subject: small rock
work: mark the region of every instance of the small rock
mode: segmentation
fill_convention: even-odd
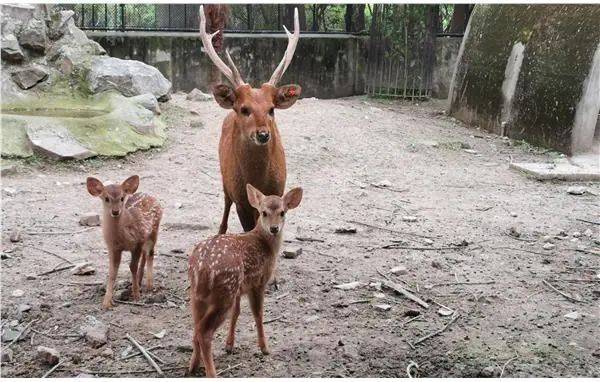
[[[571,186],[567,188],[567,193],[573,195],[584,195],[586,192],[586,188],[582,186]]]
[[[392,186],[392,182],[386,179],[385,179],[375,183],[371,183],[376,187],[384,187],[382,188],[390,187]]]
[[[572,236],[575,238],[579,238],[583,235],[581,234],[583,233],[577,231],[573,232]]]
[[[90,374],[84,373],[80,373],[76,375],[75,378],[94,378],[96,377]]]
[[[108,326],[92,316],[87,316],[87,322],[81,329],[84,334],[86,340],[88,344],[94,348],[98,348],[102,346],[107,343],[108,333]]]
[[[91,264],[87,262],[83,262],[76,265],[73,269],[72,274],[81,276],[86,275],[91,275],[96,273],[95,269]]]
[[[31,306],[26,304],[20,304],[17,309],[17,310],[19,313],[26,312],[31,310]]]
[[[413,216],[403,216],[402,219],[402,221],[407,222],[415,222],[417,221],[417,217]]]
[[[176,350],[180,352],[184,352],[186,353],[190,352],[190,354],[193,350],[193,349],[191,344],[179,344],[181,345],[177,345]]]
[[[0,259],[2,259],[3,260],[12,258],[13,257],[9,255],[9,254],[5,252],[1,252],[0,255]]]
[[[434,260],[431,262],[431,266],[434,268],[438,269],[442,269],[442,265],[438,261]]]
[[[159,332],[155,333],[150,332],[153,336],[159,339],[162,339],[166,334],[166,330],[164,329]]]
[[[60,353],[56,350],[52,348],[42,346],[38,346],[37,349],[37,353],[38,359],[42,362],[50,365],[54,365],[58,363],[60,359]]]
[[[548,235],[544,235],[546,236],[543,236],[542,241],[543,239],[543,242],[547,243],[551,243],[553,239],[552,238],[552,237]]]
[[[387,304],[377,304],[372,306],[378,310],[383,311],[387,311],[391,310],[392,306]]]
[[[436,148],[439,147],[439,142],[435,141],[423,141],[422,143],[423,145]]]
[[[5,327],[2,332],[1,341],[4,342],[11,342],[17,338],[20,334],[21,328],[16,327],[18,328]]]
[[[5,187],[3,190],[6,195],[10,197],[15,196],[17,194],[17,190],[13,188],[9,187]]]
[[[138,95],[130,98],[132,101],[158,115],[162,113],[158,101],[155,96],[151,93],[146,93],[144,94]]]
[[[35,280],[37,279],[37,275],[33,274],[29,274],[26,276],[26,280]]]
[[[564,315],[564,317],[576,320],[577,319],[581,316],[580,315],[577,311],[574,311]]]
[[[292,248],[287,248],[283,250],[283,257],[287,259],[294,259],[298,257],[298,256],[302,254],[302,248],[300,247],[290,247]]]
[[[163,303],[167,302],[167,298],[165,294],[163,293],[156,293],[149,296],[144,300],[146,304],[147,303]]]
[[[518,215],[518,214],[514,212],[510,212],[510,216],[513,217],[517,217]]]
[[[1,352],[1,362],[4,363],[11,363],[13,359],[13,353],[12,349],[2,349]]]
[[[477,150],[469,149],[463,149],[464,152],[475,155],[479,153],[478,152]]]
[[[497,368],[493,366],[487,366],[480,372],[480,376],[486,378],[490,378],[495,376]]]
[[[460,142],[460,146],[461,148],[466,150],[471,149],[472,149],[472,147],[469,143],[465,142]]]
[[[178,202],[174,204],[175,209],[181,209],[183,207],[183,203]]]
[[[304,320],[305,323],[309,323],[317,321],[319,318],[319,316],[317,315],[313,315],[308,317]]]
[[[189,125],[191,129],[192,128],[200,128],[204,127],[204,122],[199,120],[192,120]]]
[[[107,348],[102,351],[101,355],[105,357],[113,357],[114,353],[114,352],[111,348]]]
[[[551,243],[548,243],[544,244],[542,248],[545,250],[551,250],[555,248],[555,245]]]
[[[521,236],[521,234],[518,229],[517,227],[513,226],[509,228],[509,235],[517,238]]]
[[[98,214],[94,213],[85,213],[80,217],[79,224],[83,226],[91,226],[89,227],[96,226],[100,226],[101,222],[100,221],[100,217]]]
[[[409,317],[415,317],[420,315],[421,313],[420,311],[412,309],[410,309],[404,312],[404,316]]]
[[[590,229],[586,229],[586,231],[584,231],[584,235],[587,237],[592,237],[594,235],[592,230]]]
[[[16,289],[12,291],[11,295],[14,297],[20,297],[24,296],[24,291],[19,289]]]
[[[24,55],[18,43],[17,39],[14,34],[7,34],[2,37],[0,44],[1,44],[1,58],[10,62],[15,63],[19,63],[23,61]]]
[[[337,227],[334,232],[338,234],[353,234],[357,232],[357,229],[354,227],[348,226],[344,226],[342,227]]]
[[[133,349],[132,345],[128,345],[121,353],[121,358],[124,358],[128,356],[129,354]]]
[[[375,289],[376,290],[381,291],[382,287],[382,283],[380,282],[371,282],[369,285],[370,287]]]
[[[180,254],[184,253],[186,251],[182,248],[175,248],[170,250],[171,253]]]
[[[7,166],[2,166],[2,168],[0,170],[0,176],[4,177],[10,175],[16,174],[17,172],[17,167],[14,165],[5,165]]]
[[[405,266],[399,265],[401,266],[397,266],[391,269],[390,272],[393,274],[402,275],[407,273],[407,269]]]
[[[354,282],[352,282],[343,284],[335,285],[334,288],[344,290],[350,290],[358,288],[359,286],[364,285],[360,282],[356,281]]]
[[[444,308],[440,308],[438,311],[438,315],[439,314],[442,316],[451,316],[455,312],[449,309]]]
[[[374,293],[373,295],[375,298],[382,299],[386,298],[386,295],[383,293]]]
[[[214,98],[211,95],[204,93],[195,87],[194,89],[190,91],[186,97],[187,100],[197,102],[201,102],[210,101]]]
[[[21,232],[19,229],[16,229],[12,231],[9,238],[11,242],[16,243],[20,242],[22,241],[22,237]]]
[[[430,239],[423,239],[423,244],[427,245],[428,246],[432,246],[434,243],[434,241]]]

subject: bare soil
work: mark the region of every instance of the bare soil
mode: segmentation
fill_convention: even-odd
[[[405,377],[410,363],[413,376],[444,377],[512,376],[600,376],[600,267],[598,225],[576,219],[598,222],[598,184],[580,184],[594,194],[568,195],[568,183],[539,182],[508,169],[509,161],[549,161],[557,154],[469,128],[442,114],[442,103],[407,104],[358,97],[334,100],[302,99],[292,109],[276,112],[288,160],[288,188],[299,185],[306,191],[300,207],[288,215],[284,246],[304,249],[296,259],[278,259],[279,290],[271,289],[266,299],[266,329],[272,354],[260,355],[249,307],[243,302],[234,355],[224,352],[225,326],[219,331],[215,344],[215,362],[222,376],[303,377]],[[191,355],[191,318],[186,304],[187,268],[185,253],[193,244],[217,232],[223,206],[217,150],[221,122],[226,113],[213,102],[191,103],[178,93],[163,109],[169,137],[165,147],[120,158],[65,162],[19,161],[17,173],[2,178],[2,241],[3,245],[1,307],[3,328],[34,322],[21,340],[12,345],[13,360],[2,364],[1,377],[39,377],[49,370],[35,355],[38,344],[58,349],[64,362],[51,376],[71,377],[86,371],[105,376],[158,376],[141,356],[120,360],[128,345],[127,332],[147,347],[162,345],[154,350],[167,376],[182,376]],[[89,175],[119,183],[133,173],[142,177],[140,190],[158,196],[165,210],[155,263],[155,291],[143,291],[143,305],[118,304],[110,311],[101,310],[103,285],[107,276],[108,260],[99,226],[82,232],[78,217],[85,212],[100,212],[100,202],[86,193],[84,182]],[[77,335],[89,314],[109,326],[108,344],[96,350]],[[68,269],[28,280],[27,275],[42,273],[62,264],[62,260],[39,249],[50,251],[74,262],[91,261],[97,274],[77,277]],[[427,309],[372,283],[386,278],[412,291],[431,305]],[[419,338],[442,329],[453,319],[438,312],[442,304],[459,315],[442,333],[412,347]],[[119,274],[120,289],[127,288],[129,254],[124,255]],[[230,232],[242,231],[236,215],[231,211]],[[333,286],[356,281],[362,283],[356,289],[342,290]],[[11,231],[22,230],[22,243],[9,241]],[[336,228],[356,228],[356,233],[338,234]],[[391,274],[392,267],[406,266],[406,273]],[[18,313],[21,303],[31,305],[30,311]],[[568,296],[570,300],[543,283],[543,279]],[[556,246],[552,249],[542,249],[547,240]],[[162,340],[151,335],[165,329]],[[24,292],[22,298],[12,295],[18,289]],[[390,304],[388,312],[375,305]],[[576,320],[564,315],[578,311]],[[401,248],[381,248],[392,243]]]

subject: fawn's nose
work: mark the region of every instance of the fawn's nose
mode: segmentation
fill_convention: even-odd
[[[257,138],[258,142],[263,144],[267,143],[270,137],[270,135],[268,131],[258,131],[257,134]]]
[[[119,210],[111,210],[111,214],[114,218],[115,217],[119,216],[120,212]]]
[[[270,228],[270,232],[273,234],[277,234],[279,231],[279,227],[277,226],[271,226]]]

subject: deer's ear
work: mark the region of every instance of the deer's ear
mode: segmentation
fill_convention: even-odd
[[[218,84],[213,87],[213,94],[216,101],[220,106],[226,109],[232,109],[236,99],[235,91],[230,87],[226,85],[222,84]]]
[[[246,187],[247,188],[247,192],[248,198],[250,205],[256,209],[259,209],[261,203],[264,197],[264,195],[257,189],[250,184],[248,183]]]
[[[93,177],[88,177],[86,181],[86,184],[88,192],[93,196],[100,196],[104,190],[104,187],[101,181]]]
[[[290,107],[294,104],[301,94],[302,88],[298,85],[292,84],[290,85],[285,85],[278,88],[274,98],[274,103],[276,108],[282,109],[286,109]]]
[[[138,188],[139,184],[139,180],[140,180],[138,175],[133,175],[124,181],[121,186],[123,190],[126,194],[131,194],[135,193]]]
[[[297,208],[300,203],[302,199],[303,193],[303,189],[299,187],[297,187],[292,189],[285,194],[283,198],[284,204],[287,210]]]

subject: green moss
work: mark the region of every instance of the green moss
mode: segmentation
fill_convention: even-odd
[[[2,141],[1,154],[4,157],[29,157],[33,155],[33,152],[28,140],[24,126],[26,126],[24,122],[9,116],[2,115],[1,120],[2,127],[1,130]]]

